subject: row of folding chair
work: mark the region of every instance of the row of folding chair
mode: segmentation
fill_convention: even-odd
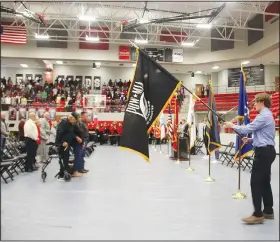
[[[222,164],[226,163],[226,166],[234,167],[235,165],[238,169],[238,164],[239,160],[235,161],[234,159],[235,155],[235,146],[234,142],[231,142],[227,145],[221,145],[225,148],[222,150],[220,150],[220,155],[219,159]],[[241,161],[240,165],[242,170],[244,171],[248,168],[251,173],[254,156],[254,153],[250,156],[248,156],[241,159]]]
[[[1,153],[1,157],[0,170],[1,178],[6,182],[4,183],[8,183],[8,179],[13,180],[15,174],[19,175],[19,172],[24,172],[24,165],[26,158],[26,154],[22,153],[22,151],[24,148],[24,143],[18,141],[10,138],[6,139],[6,144],[3,151]]]
[[[94,151],[95,146],[96,148],[95,142],[92,142],[92,141],[88,143],[87,146],[85,153],[85,154],[88,158]]]

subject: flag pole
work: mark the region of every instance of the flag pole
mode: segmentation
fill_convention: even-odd
[[[161,146],[162,142],[161,138],[160,140],[160,153],[162,154],[163,153],[162,150]]]
[[[167,139],[167,155],[165,156],[169,156],[169,147],[170,143],[169,145],[169,139]]]
[[[176,164],[180,164],[180,141],[178,133],[179,134],[178,132],[177,132],[177,160]]]
[[[154,151],[158,150],[157,149],[156,146],[157,140],[154,136]]]
[[[215,180],[215,179],[211,177],[211,155],[209,151],[208,160],[209,158],[208,163],[208,171],[209,175],[208,178],[204,179],[205,182],[214,182]]]
[[[238,142],[239,140],[238,145],[239,143],[238,152],[239,156],[238,163],[238,189],[236,193],[232,195],[232,198],[235,199],[247,199],[247,195],[246,194],[241,192],[241,161],[242,163],[241,156],[242,144],[242,140],[240,136],[238,136]],[[243,67],[241,63],[241,71],[243,71]]]
[[[236,193],[232,195],[232,198],[235,199],[247,199],[247,195],[246,194],[241,192],[241,161],[242,163],[241,156],[241,147],[242,147],[241,143],[242,141],[240,136],[238,136],[239,142],[239,147],[238,152],[239,156],[238,165],[238,189]]]
[[[195,169],[191,167],[191,149],[189,144],[189,165],[187,169],[186,170],[186,171],[193,172]]]

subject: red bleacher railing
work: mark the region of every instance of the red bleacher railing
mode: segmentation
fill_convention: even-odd
[[[276,87],[274,82],[269,82],[264,85],[258,86],[246,86],[246,88],[247,92],[272,92],[276,90]],[[214,93],[219,94],[226,94],[239,93],[239,87],[229,87],[225,85],[226,86],[212,86],[213,90]]]

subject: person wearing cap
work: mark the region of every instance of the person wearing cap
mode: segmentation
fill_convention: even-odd
[[[61,121],[59,126],[57,130],[56,141],[55,143],[59,146],[60,172],[59,170],[58,176],[58,180],[64,180],[64,173],[65,169],[68,173],[71,173],[69,167],[69,158],[70,156],[69,149],[71,145],[72,147],[74,142],[82,143],[82,142],[81,138],[75,135],[74,130],[74,126],[77,121],[78,117],[78,113],[71,113],[65,120]]]
[[[244,222],[250,224],[256,224],[263,223],[264,219],[274,219],[273,202],[273,196],[270,182],[271,180],[271,166],[276,157],[275,144],[275,122],[272,113],[269,109],[271,105],[271,98],[269,94],[263,93],[256,95],[255,102],[255,107],[258,114],[254,121],[246,125],[241,126],[235,125],[230,122],[225,122],[225,127],[231,128],[235,131],[243,135],[253,133],[253,139],[245,137],[241,140],[245,143],[251,143],[255,151],[251,175],[251,182],[250,180],[252,197],[254,208],[254,213],[248,217],[241,220]],[[262,211],[262,202],[264,204],[264,208]]]

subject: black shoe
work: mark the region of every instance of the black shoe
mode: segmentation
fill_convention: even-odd
[[[34,169],[28,168],[30,169],[25,169],[25,172],[29,172],[29,173],[34,171]]]
[[[39,169],[35,164],[33,167],[33,171],[37,171]]]

